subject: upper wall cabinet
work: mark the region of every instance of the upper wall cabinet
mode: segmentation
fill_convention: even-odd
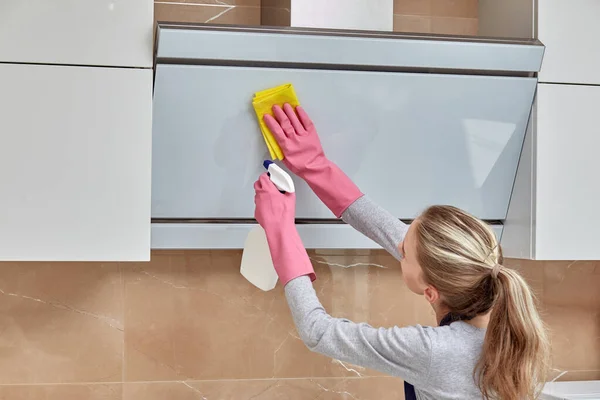
[[[531,40],[504,41],[347,32],[287,29],[191,26],[166,25],[159,27],[154,93],[152,215],[156,223],[193,220],[216,224],[224,220],[247,220],[253,218],[253,183],[263,170],[262,162],[268,155],[251,103],[254,92],[288,82],[294,83],[299,99],[316,123],[325,152],[371,197],[398,218],[412,219],[430,204],[454,204],[482,218],[497,221],[505,218],[537,80],[529,75],[539,70],[543,52],[541,43]],[[310,222],[333,217],[303,182],[297,181],[297,218]]]
[[[555,83],[567,83],[600,84],[600,25],[598,21],[600,14],[600,0],[575,0],[571,1],[559,0],[538,0],[538,38],[547,46],[543,64],[539,76],[540,82]]]
[[[508,214],[502,236],[502,243],[505,257],[528,258],[540,260],[600,260],[599,234],[600,216],[597,210],[600,199],[600,160],[597,155],[600,144],[600,121],[597,110],[600,103],[600,87],[583,85],[553,84],[539,84],[536,100],[519,165]]]
[[[597,154],[600,147],[600,120],[598,113],[600,102],[600,87],[593,86],[540,84],[538,88],[537,105],[537,158],[536,162],[537,180],[535,188],[535,258],[546,260],[600,259],[600,248],[598,244],[600,220],[598,209],[600,202],[600,159]]]
[[[63,0],[59,1],[39,0],[0,0],[0,62],[10,62],[107,66],[152,67],[153,15],[153,0],[128,0],[124,1],[106,0]]]
[[[151,113],[152,85],[152,69],[110,68],[0,64],[0,230],[0,260],[85,261],[108,261],[149,260],[150,251]]]

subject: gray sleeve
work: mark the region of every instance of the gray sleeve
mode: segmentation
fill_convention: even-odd
[[[401,255],[398,246],[403,239],[408,229],[408,226],[388,212],[373,202],[366,196],[362,196],[346,209],[342,215],[342,220],[354,228],[380,245],[396,258],[400,261]]]
[[[415,385],[426,385],[429,372],[431,360],[431,340],[427,329],[420,326],[383,328],[374,328],[364,323],[358,324],[345,319],[334,318],[327,314],[317,297],[310,280],[306,275],[290,281],[285,287],[286,296],[295,323],[301,338],[310,350],[346,362],[380,371],[389,375],[400,377]]]

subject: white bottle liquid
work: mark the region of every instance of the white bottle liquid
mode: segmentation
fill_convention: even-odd
[[[256,225],[249,233],[245,241],[241,264],[240,272],[247,280],[260,289],[264,291],[272,290],[276,285],[278,277],[274,267],[264,229],[260,225]],[[270,178],[274,185],[282,192],[294,193],[295,189],[294,184],[290,176],[282,169],[271,161],[265,161],[263,165],[267,169]]]

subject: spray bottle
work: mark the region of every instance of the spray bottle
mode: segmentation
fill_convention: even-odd
[[[273,263],[264,229],[260,225],[256,225],[249,233],[246,239],[243,252],[240,272],[247,280],[260,289],[264,291],[269,291],[275,287],[278,279]],[[268,173],[270,179],[280,192],[295,193],[295,188],[292,178],[280,167],[269,160],[265,160],[263,164]]]

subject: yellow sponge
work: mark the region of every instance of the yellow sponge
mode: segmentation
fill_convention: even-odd
[[[281,106],[285,103],[289,103],[293,107],[300,105],[297,98],[292,84],[285,84],[280,86],[255,93],[252,103],[254,109],[256,113],[262,134],[273,160],[284,160],[283,152],[270,131],[264,122],[263,118],[265,114],[273,115],[272,108],[275,104]]]

